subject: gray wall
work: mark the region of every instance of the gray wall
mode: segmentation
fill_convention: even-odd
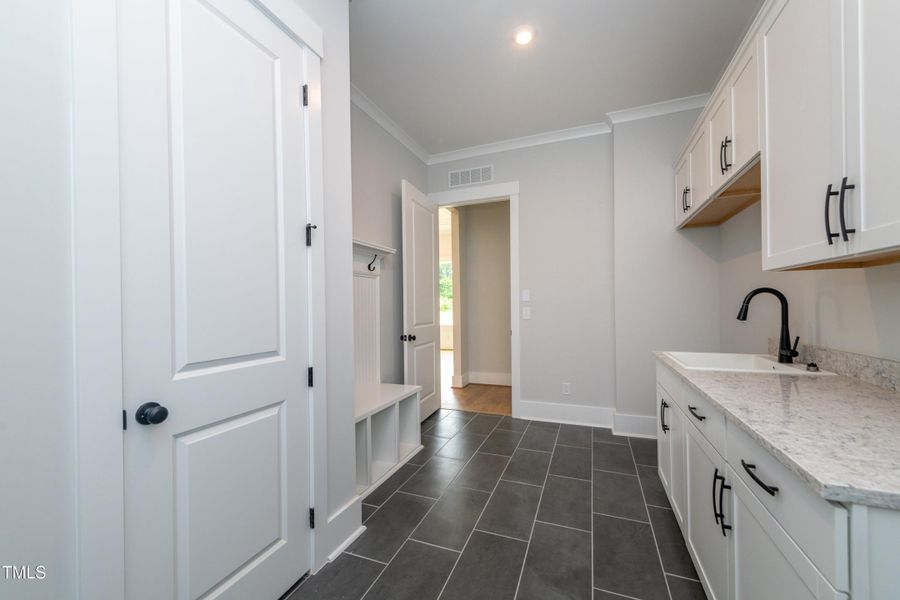
[[[0,96],[0,181],[2,185],[2,216],[0,220],[0,274],[4,292],[0,296],[0,313],[3,319],[0,334],[0,548],[0,565],[46,565],[47,577],[44,581],[6,581],[0,573],[0,597],[21,599],[72,598],[75,590],[75,454],[72,317],[70,155],[70,83],[68,3],[62,0],[39,2],[16,0],[4,4],[4,17],[0,22],[0,77],[5,91]]]
[[[461,227],[464,231],[466,262],[461,265],[462,291],[465,297],[464,308],[464,332],[462,342],[466,348],[463,372],[469,373],[469,381],[499,384],[504,381],[493,376],[505,376],[507,381],[511,376],[510,295],[510,255],[509,202],[495,202],[459,208]],[[489,375],[487,379],[478,376]]]
[[[791,334],[801,336],[801,342],[900,361],[900,264],[861,269],[790,272],[763,272],[761,268],[761,207],[757,205],[747,209],[721,226],[722,251],[720,272],[721,328],[721,346],[723,351],[767,353],[767,338],[778,336],[780,324],[780,305],[774,298],[763,296],[754,298],[747,322],[739,322],[735,318],[742,299],[749,290],[763,285],[780,289],[789,298]]]
[[[496,182],[518,181],[520,185],[520,287],[531,291],[532,319],[521,321],[521,400],[591,406],[614,406],[613,254],[612,221],[612,140],[609,134],[506,152],[431,166],[428,170],[429,192],[448,190],[448,170],[494,164]],[[561,382],[571,382],[571,396],[562,396]]]
[[[422,162],[366,114],[354,105],[352,109],[353,203],[353,237],[397,249],[399,253],[385,258],[380,282],[381,296],[381,380],[386,383],[403,383],[403,346],[398,342],[402,327],[402,266],[401,249],[402,243],[400,182],[404,178],[425,193],[427,185],[426,166]]]
[[[648,416],[655,414],[655,365],[652,350],[693,350],[716,351],[719,346],[719,233],[716,228],[676,231],[674,227],[674,188],[672,163],[700,111],[689,111],[616,125],[614,130],[615,234],[616,406],[620,414]]]

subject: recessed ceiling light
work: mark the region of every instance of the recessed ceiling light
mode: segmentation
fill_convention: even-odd
[[[533,28],[529,26],[523,26],[516,30],[514,38],[516,43],[520,45],[526,45],[530,44],[533,40],[535,36],[535,32]]]

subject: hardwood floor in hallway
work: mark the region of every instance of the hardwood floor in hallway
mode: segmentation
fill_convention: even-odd
[[[441,378],[442,385],[441,396],[442,408],[496,414],[507,416],[511,415],[511,387],[507,386],[476,384],[470,384],[463,388],[452,388],[453,364],[453,353],[449,351],[441,351],[441,358],[442,373]]]

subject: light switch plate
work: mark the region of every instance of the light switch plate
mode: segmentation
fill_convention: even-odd
[[[521,292],[521,301],[524,302],[529,302],[530,300],[530,289],[522,289]]]
[[[522,319],[531,319],[531,307],[527,306],[523,307],[522,308]]]

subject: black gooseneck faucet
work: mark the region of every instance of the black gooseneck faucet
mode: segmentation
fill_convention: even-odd
[[[799,354],[796,349],[799,341],[799,335],[795,341],[793,347],[791,347],[791,338],[789,330],[788,313],[788,302],[783,293],[776,289],[767,287],[762,287],[753,290],[746,295],[739,310],[737,317],[738,320],[743,321],[747,320],[749,306],[750,301],[758,294],[763,293],[769,293],[777,297],[781,304],[781,326],[778,359],[778,363],[793,363],[793,358]]]

